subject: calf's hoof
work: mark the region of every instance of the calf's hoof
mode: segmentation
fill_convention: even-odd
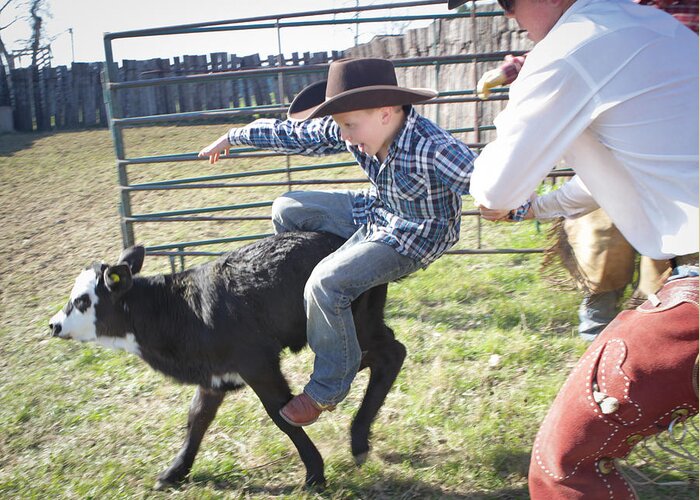
[[[351,451],[356,465],[359,466],[363,465],[367,460],[370,449],[369,441],[366,433],[352,432],[351,437]],[[358,437],[363,434],[366,437]]]
[[[173,482],[159,478],[158,478],[153,488],[154,490],[158,491],[162,491],[172,489],[174,489],[178,487],[180,483],[178,482]]]
[[[306,478],[304,487],[308,490],[319,492],[323,491],[326,487],[326,482],[325,478],[323,474],[319,475],[308,475]]]
[[[159,475],[154,486],[154,489],[159,491],[178,488],[184,481],[187,475],[186,473],[180,473],[176,471],[170,471],[168,470]]]
[[[365,463],[368,457],[369,451],[365,451],[365,452],[358,453],[353,455],[353,456],[356,466],[360,467],[361,466]]]

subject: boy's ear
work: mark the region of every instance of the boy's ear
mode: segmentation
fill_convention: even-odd
[[[105,284],[110,293],[113,300],[114,301],[118,299],[132,287],[133,283],[132,275],[130,267],[127,264],[123,263],[112,266],[108,266],[103,273]]]
[[[119,264],[123,263],[128,265],[132,275],[138,274],[142,267],[145,256],[145,247],[138,245],[137,246],[133,246],[123,250],[119,257],[118,262]]]
[[[388,124],[391,115],[391,111],[392,107],[384,106],[379,108],[378,107],[378,111],[380,118],[381,123],[384,125]]]
[[[379,108],[380,117],[382,124],[386,124],[390,123],[393,116],[397,111],[397,109],[401,110],[401,106],[385,106]]]

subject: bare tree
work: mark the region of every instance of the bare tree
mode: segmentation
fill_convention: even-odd
[[[32,60],[32,66],[37,66],[38,61],[37,61],[41,46],[43,35],[43,31],[42,27],[43,21],[42,15],[46,12],[45,7],[45,0],[31,0],[30,6],[30,10],[32,33],[30,41]]]
[[[14,69],[14,61],[7,48],[2,38],[2,31],[10,26],[21,18],[18,17],[6,24],[0,24],[0,64],[4,65],[9,69]],[[3,13],[15,0],[6,0],[0,8],[0,17]]]

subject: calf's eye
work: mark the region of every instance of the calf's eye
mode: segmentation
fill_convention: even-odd
[[[73,304],[76,309],[83,313],[90,307],[91,303],[90,297],[86,294],[84,294],[74,299]]]

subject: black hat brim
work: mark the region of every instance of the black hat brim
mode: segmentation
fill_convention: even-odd
[[[412,104],[428,101],[436,97],[438,93],[431,89],[415,89],[386,85],[368,86],[346,91],[326,100],[326,81],[321,81],[308,86],[299,93],[289,107],[288,114],[289,119],[303,120],[352,111],[389,106]]]
[[[462,5],[468,1],[469,0],[449,0],[448,3],[448,9],[453,9],[458,7]]]

